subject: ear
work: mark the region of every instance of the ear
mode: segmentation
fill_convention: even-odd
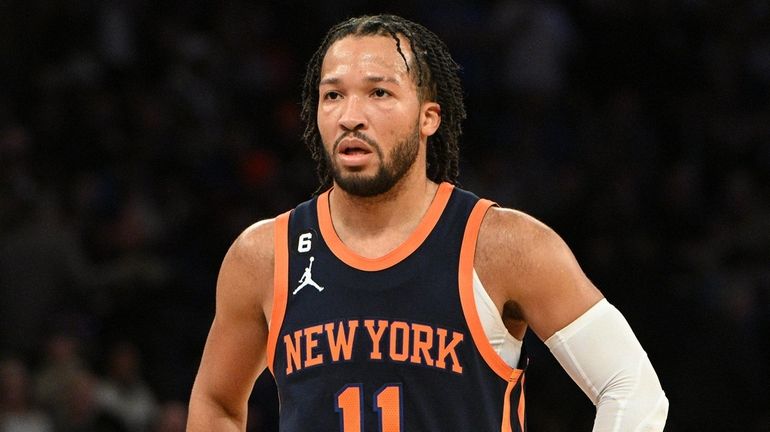
[[[420,132],[422,136],[432,136],[436,132],[440,125],[441,121],[441,109],[439,103],[429,101],[423,103],[420,118]]]

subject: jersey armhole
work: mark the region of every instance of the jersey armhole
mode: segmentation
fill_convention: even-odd
[[[273,301],[270,319],[268,323],[267,360],[267,366],[273,376],[275,376],[274,371],[275,352],[278,338],[284,318],[288,299],[288,264],[289,259],[288,255],[288,227],[290,211],[280,214],[275,220],[274,229],[274,248]]]
[[[512,336],[506,327],[498,310],[483,284],[480,280],[477,273],[474,268],[473,275],[473,287],[474,297],[480,322],[485,332],[486,337],[495,351],[510,367],[517,367],[521,360],[523,341]]]
[[[468,219],[462,241],[459,266],[459,278],[458,282],[460,293],[461,306],[475,346],[488,366],[503,380],[513,383],[518,381],[523,371],[510,366],[505,361],[494,349],[488,340],[479,316],[473,290],[474,260],[479,231],[485,215],[489,208],[497,204],[488,200],[482,199],[477,202]]]

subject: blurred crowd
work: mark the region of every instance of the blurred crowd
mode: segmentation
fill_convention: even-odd
[[[217,269],[231,241],[252,222],[275,215],[310,197],[316,187],[315,168],[300,139],[299,101],[304,66],[328,27],[344,18],[365,13],[392,12],[420,22],[442,37],[461,66],[468,114],[462,147],[461,185],[500,204],[524,210],[555,228],[566,240],[591,279],[627,317],[655,365],[672,405],[667,431],[767,431],[770,426],[770,98],[770,3],[763,1],[502,0],[462,1],[328,2],[200,2],[129,0],[35,0],[0,5],[0,318],[0,432],[104,431],[169,432],[184,429],[187,399],[213,313]],[[530,428],[540,431],[590,430],[592,406],[534,337],[527,336],[531,347]],[[261,377],[250,404],[249,432],[276,431],[277,402],[271,377]]]

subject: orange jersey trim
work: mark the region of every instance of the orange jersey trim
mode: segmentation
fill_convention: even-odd
[[[476,205],[469,216],[462,243],[460,256],[459,281],[460,296],[463,312],[473,340],[482,357],[491,369],[504,380],[511,382],[516,382],[522,371],[509,366],[494,350],[487,337],[480,320],[473,292],[473,274],[476,245],[481,224],[487,211],[494,203],[488,200],[481,199]]]
[[[522,374],[521,379],[521,395],[519,399],[518,412],[518,417],[520,429],[521,431],[525,431],[525,400],[526,400],[524,387],[525,385],[526,376]]]
[[[377,258],[371,258],[363,257],[351,250],[339,239],[332,223],[329,205],[329,190],[318,197],[317,208],[319,225],[321,234],[334,255],[349,266],[365,271],[380,271],[395,265],[413,253],[426,239],[437,223],[448,202],[454,188],[452,184],[444,182],[439,185],[437,192],[426,213],[415,230],[406,241],[384,256]]]
[[[510,400],[512,391],[516,386],[520,376],[521,378],[521,395],[519,399],[519,403],[517,409],[517,418],[520,430],[525,432],[524,415],[525,415],[524,411],[525,407],[523,389],[524,381],[524,377],[521,370],[515,368],[513,373],[509,379],[509,382],[506,388],[503,410],[503,416],[501,428],[501,432],[512,432],[511,421],[511,411]]]
[[[274,377],[275,375],[273,368],[274,364],[275,352],[280,331],[284,319],[288,298],[288,266],[289,262],[288,251],[288,225],[290,212],[286,212],[276,217],[274,225],[274,270],[273,301],[269,326],[267,346],[267,366]]]
[[[506,389],[504,399],[503,413],[502,417],[501,432],[512,432],[511,421],[510,397],[513,389],[516,383],[512,381],[508,383]]]
[[[503,409],[501,427],[501,432],[511,432],[511,408],[510,399],[512,391],[523,376],[523,370],[511,367],[497,354],[487,338],[479,317],[473,290],[473,275],[475,254],[479,231],[485,215],[489,208],[496,204],[491,201],[483,199],[476,204],[469,217],[462,242],[460,257],[459,282],[460,298],[464,315],[474,343],[487,365],[499,376],[504,380],[508,382],[503,403]],[[524,430],[524,403],[522,394],[519,404],[516,408],[521,429]]]

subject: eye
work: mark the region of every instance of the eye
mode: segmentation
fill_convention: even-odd
[[[372,95],[378,98],[382,98],[387,96],[391,94],[387,91],[381,88],[376,88],[372,93]]]
[[[340,93],[333,91],[328,91],[330,92],[326,92],[323,97],[324,100],[337,100],[341,97]]]

